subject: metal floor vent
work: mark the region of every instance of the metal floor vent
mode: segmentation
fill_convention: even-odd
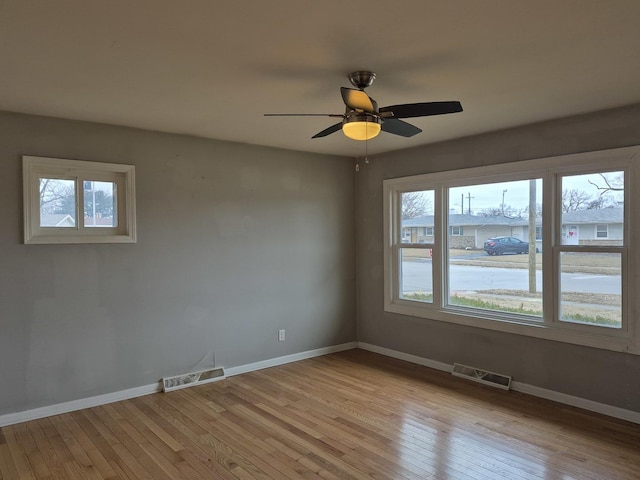
[[[501,389],[510,390],[511,378],[512,377],[487,371],[476,368],[455,363],[452,371],[452,375],[465,378],[484,384],[496,387]]]
[[[209,383],[216,381],[225,379],[226,377],[224,370],[221,366],[220,368],[215,368],[169,377],[165,377],[162,379],[163,385],[163,391],[167,392],[193,386]]]

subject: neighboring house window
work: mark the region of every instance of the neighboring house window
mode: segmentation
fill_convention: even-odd
[[[77,243],[131,243],[136,241],[135,224],[134,166],[129,165],[102,163],[39,157],[23,156],[24,211],[24,243],[30,244]]]
[[[433,227],[426,227],[426,233],[425,231],[426,236],[433,236],[434,234]]]
[[[599,224],[601,225],[596,225],[596,238],[599,239],[604,239],[608,238],[608,225],[604,224]]]
[[[640,354],[640,320],[636,320],[628,313],[640,307],[640,301],[627,293],[635,291],[627,267],[640,269],[640,254],[629,260],[629,233],[640,225],[640,208],[628,213],[629,182],[640,174],[639,167],[631,159],[640,153],[640,146],[597,152],[384,180],[385,224],[385,288],[384,309],[390,312],[614,350]],[[434,252],[429,258],[417,249],[404,248],[401,243],[401,199],[406,191],[430,191],[439,200],[433,214],[434,228],[451,234],[424,246]],[[474,212],[468,220],[478,225],[477,229],[513,232],[499,237],[504,244],[499,253],[489,249],[469,260],[460,252],[467,247],[453,236],[463,235],[462,227],[449,225],[451,206],[469,196],[474,202]],[[579,198],[597,200],[605,194],[611,207],[607,214],[610,224],[598,225],[594,220],[602,217],[602,209],[573,208],[566,200],[569,196],[565,192],[577,192]],[[596,235],[601,241],[596,244],[577,241],[577,232],[574,222],[597,224]],[[511,217],[499,215],[503,191],[509,191],[510,203],[521,214]],[[534,229],[541,248],[530,247],[526,235],[521,241],[515,233]],[[613,223],[622,231],[621,238],[608,239],[608,231]]]

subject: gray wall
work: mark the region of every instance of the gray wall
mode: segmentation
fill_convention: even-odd
[[[215,354],[217,364],[229,367],[356,340],[356,308],[358,309],[358,340],[447,363],[462,362],[513,375],[519,381],[640,412],[640,357],[387,313],[383,312],[382,243],[382,179],[562,154],[640,144],[640,105],[438,144],[376,157],[361,168],[354,191],[353,162],[349,159],[249,146],[183,136],[0,112],[0,366],[0,415],[150,384],[165,376],[184,371]],[[21,154],[136,164],[137,186],[138,243],[134,245],[22,245]],[[287,341],[277,342],[277,329],[287,328]]]
[[[202,360],[230,367],[355,340],[355,247],[353,162],[349,159],[227,143],[191,137],[0,112],[0,386],[0,415],[150,384],[162,377],[187,371]],[[138,244],[127,245],[22,245],[22,154],[132,164],[136,166]],[[286,342],[277,342],[277,329],[286,328]]]
[[[383,309],[383,262],[382,181],[386,179],[426,173],[640,144],[640,105],[629,107],[436,144],[423,148],[407,150],[377,157],[361,169],[357,186],[357,219],[358,337],[360,341],[450,364],[458,362],[512,375],[515,380],[548,389],[640,412],[640,356],[619,353],[434,321],[387,313]],[[636,234],[633,249],[640,250],[640,240]]]

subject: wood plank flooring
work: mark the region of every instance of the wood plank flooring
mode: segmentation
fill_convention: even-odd
[[[161,393],[2,428],[0,432],[0,480],[29,479],[156,479],[450,479],[454,480],[509,479],[519,480],[534,479],[640,479],[640,426],[520,394],[493,389],[426,368],[360,350],[352,350],[227,378],[220,382],[168,393]]]

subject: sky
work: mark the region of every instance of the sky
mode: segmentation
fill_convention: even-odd
[[[464,196],[464,214],[469,212],[469,201],[471,204],[471,211],[476,214],[491,208],[500,208],[503,202],[503,194],[505,205],[519,210],[526,209],[529,203],[529,180],[504,182],[489,184],[450,188],[450,209],[461,214],[461,204]],[[589,179],[597,185],[606,186],[600,174],[575,175],[562,177],[562,190],[569,190],[574,189],[585,192],[595,199],[600,196],[600,191],[593,185],[589,183]],[[538,179],[536,191],[536,203],[542,204],[542,181]],[[610,192],[609,195],[618,201],[623,201],[623,192]],[[623,172],[612,172],[606,174],[609,179],[618,179]]]

